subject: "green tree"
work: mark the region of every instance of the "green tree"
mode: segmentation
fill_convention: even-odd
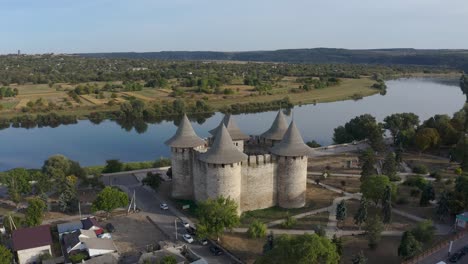
[[[54,185],[58,188],[58,191],[62,191],[66,182],[65,177],[69,175],[70,166],[70,162],[65,156],[61,155],[55,155],[48,158],[44,163],[42,170],[45,175],[49,177],[49,179],[54,181]]]
[[[360,251],[360,253],[353,256],[352,260],[352,264],[365,264],[367,263],[367,259],[362,251]]]
[[[112,159],[110,160],[106,160],[106,165],[104,169],[103,170],[104,173],[112,173],[119,172],[123,170],[123,163],[116,159]]]
[[[368,205],[367,199],[365,197],[361,197],[360,203],[359,207],[354,216],[354,223],[359,226],[359,229],[361,229],[362,224],[367,221],[368,211],[367,209]]]
[[[467,174],[463,174],[463,175],[457,177],[455,183],[455,190],[463,199],[463,203],[464,201],[465,205],[468,205],[468,191],[467,193],[468,187],[468,176]]]
[[[337,253],[341,256],[342,256],[343,250],[343,242],[341,237],[338,238],[335,233],[332,238],[332,243],[335,245]]]
[[[98,211],[100,210],[105,211],[109,214],[114,209],[127,206],[129,202],[128,199],[128,195],[124,192],[116,188],[110,187],[105,187],[97,196],[93,202],[92,207],[93,211]]]
[[[340,203],[337,204],[336,213],[336,219],[339,221],[344,221],[346,218],[347,214],[347,210],[345,200],[341,200]]]
[[[177,260],[174,256],[170,255],[166,255],[168,256],[164,256],[161,261],[160,264],[177,264]]]
[[[414,139],[416,147],[422,152],[426,150],[439,144],[440,138],[439,134],[437,130],[433,128],[423,128],[417,131]]]
[[[44,202],[39,198],[33,198],[28,201],[28,206],[26,210],[25,219],[26,224],[31,227],[40,225],[42,223],[43,213],[46,208],[46,206]]]
[[[449,215],[450,212],[449,201],[448,193],[445,191],[443,192],[442,192],[437,203],[436,214],[439,218],[440,219],[442,219]]]
[[[11,264],[13,259],[13,255],[11,251],[3,245],[0,245],[0,264]]]
[[[395,184],[391,183],[388,177],[384,175],[373,175],[375,176],[370,176],[365,179],[361,184],[360,188],[363,195],[366,199],[371,200],[377,205],[384,197],[385,190],[387,186],[391,186],[391,193],[393,197],[396,193],[397,188]]]
[[[398,248],[398,255],[404,259],[408,259],[413,257],[417,254],[422,250],[422,246],[421,242],[418,241],[411,232],[407,231],[406,230],[403,234],[400,244]]]
[[[157,190],[161,182],[160,174],[155,173],[155,174],[148,172],[146,177],[142,180],[142,184],[150,187],[155,190]]]
[[[368,241],[369,248],[371,249],[375,249],[378,245],[381,239],[381,234],[384,229],[384,226],[379,216],[377,215],[374,217],[368,218],[365,228]]]
[[[254,262],[257,264],[272,264],[295,263],[312,263],[335,264],[339,264],[340,258],[335,245],[328,239],[314,234],[305,234],[296,236],[282,235],[275,238],[273,249],[269,251],[263,256],[259,258]]]
[[[392,222],[392,190],[390,185],[386,185],[382,201],[382,205],[383,223],[387,224]]]
[[[262,222],[256,219],[250,224],[247,233],[250,238],[262,238],[266,236],[267,232],[267,226]]]
[[[376,172],[374,166],[376,162],[376,158],[373,149],[368,149],[362,153],[359,157],[359,162],[361,165],[361,176],[360,180],[363,181],[367,177],[375,174]]]
[[[205,201],[199,203],[197,210],[197,214],[199,218],[199,222],[197,225],[197,230],[198,234],[202,237],[217,237],[219,240],[219,236],[227,229],[230,230],[240,224],[240,220],[238,214],[238,207],[235,201],[229,198],[221,197],[214,199],[208,199]]]
[[[419,123],[419,117],[413,113],[397,113],[386,117],[384,120],[384,124],[383,126],[384,128],[389,130],[392,135],[394,142],[395,144],[398,134],[403,131],[414,130]]]
[[[432,202],[435,198],[435,192],[432,184],[430,183],[428,183],[424,188],[421,195],[420,202],[420,206],[428,206],[430,203],[431,200]]]
[[[418,223],[417,226],[412,229],[411,232],[415,238],[419,241],[423,243],[427,243],[432,241],[435,235],[435,233],[436,229],[431,220],[425,220],[423,221]]]
[[[21,200],[21,196],[25,194],[29,194],[31,191],[30,176],[27,170],[20,168],[19,168],[8,171],[5,176],[2,180],[6,185],[8,189],[8,193],[11,200],[17,203]]]
[[[468,102],[468,76],[466,74],[462,74],[461,78],[460,79],[460,87],[463,93],[464,95],[465,93],[466,99],[467,104]]]
[[[397,170],[397,165],[395,155],[393,152],[389,152],[386,156],[384,162],[382,166],[382,174],[386,175],[387,176],[391,179],[396,176]]]

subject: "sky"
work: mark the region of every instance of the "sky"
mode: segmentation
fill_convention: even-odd
[[[468,49],[468,0],[230,0],[26,0],[0,0],[0,54],[21,52],[30,54],[39,53],[128,52],[142,52],[178,50],[199,51],[230,51],[267,50],[322,47],[358,49],[381,48]]]

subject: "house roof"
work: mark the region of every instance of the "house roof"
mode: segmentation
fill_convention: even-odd
[[[112,240],[111,239],[91,238],[81,238],[80,241],[85,244],[86,247],[89,251],[89,249],[100,250],[106,250],[117,251],[117,250]]]
[[[118,258],[113,254],[105,254],[103,255],[91,258],[89,260],[85,260],[84,263],[91,264],[117,264],[118,262]]]
[[[207,152],[200,154],[199,160],[207,163],[216,164],[231,164],[239,162],[246,160],[248,156],[242,152],[234,145],[232,140],[224,124],[221,124],[221,128],[217,133],[213,145],[208,150]]]
[[[466,222],[468,222],[468,212],[463,212],[465,213],[458,214],[456,217],[456,218]]]
[[[277,115],[272,125],[269,130],[268,130],[261,135],[261,137],[267,139],[280,141],[283,137],[287,130],[288,126],[287,122],[283,113],[281,109]]]
[[[63,234],[62,239],[64,246],[68,253],[70,248],[71,249],[77,245],[80,241],[79,237],[80,233],[79,231],[75,231],[75,232]]]
[[[50,231],[50,225],[42,225],[40,226],[20,229],[13,231],[12,237],[13,243],[13,247],[15,251],[40,247],[48,245],[52,245],[52,239]]]
[[[101,228],[99,224],[96,219],[97,218],[91,217],[87,217],[89,218],[83,219],[81,220],[83,227],[83,229],[89,230],[91,227],[95,226]]]
[[[273,146],[270,150],[270,152],[276,155],[281,156],[295,157],[302,156],[312,156],[313,150],[305,144],[303,139],[293,120],[290,124],[282,140],[277,144]]]
[[[171,147],[178,148],[190,148],[200,146],[205,144],[204,140],[197,136],[190,122],[185,114],[184,115],[179,125],[175,135],[165,142],[165,144]]]
[[[61,224],[58,224],[57,227],[58,233],[61,234],[66,232],[70,232],[78,230],[83,228],[83,225],[81,221],[72,221],[74,222],[69,222]]]
[[[234,120],[231,114],[226,114],[220,124],[215,128],[209,131],[215,138],[217,134],[217,133],[223,123],[230,135],[232,140],[245,140],[249,139],[249,136],[248,136],[241,131]]]

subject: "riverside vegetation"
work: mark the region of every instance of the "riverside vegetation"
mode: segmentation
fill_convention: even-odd
[[[78,119],[88,119],[97,124],[105,119],[113,119],[127,129],[135,128],[141,131],[147,121],[151,123],[174,119],[185,112],[201,121],[216,111],[235,113],[255,112],[291,107],[295,104],[301,104],[350,99],[359,99],[365,96],[377,93],[385,93],[384,79],[399,76],[403,76],[425,72],[435,74],[452,72],[445,68],[424,68],[413,66],[396,66],[329,64],[239,63],[187,61],[172,62],[143,59],[124,59],[86,58],[75,56],[57,55],[13,56],[0,56],[0,82],[2,86],[0,101],[0,128],[48,126],[55,127],[61,124],[76,123]]]

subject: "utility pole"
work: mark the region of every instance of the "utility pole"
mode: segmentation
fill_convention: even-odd
[[[81,210],[80,201],[78,201],[78,205],[79,213],[80,221],[82,218]]]
[[[178,238],[177,223],[177,218],[175,218],[174,221],[175,231],[175,235],[177,241]]]

